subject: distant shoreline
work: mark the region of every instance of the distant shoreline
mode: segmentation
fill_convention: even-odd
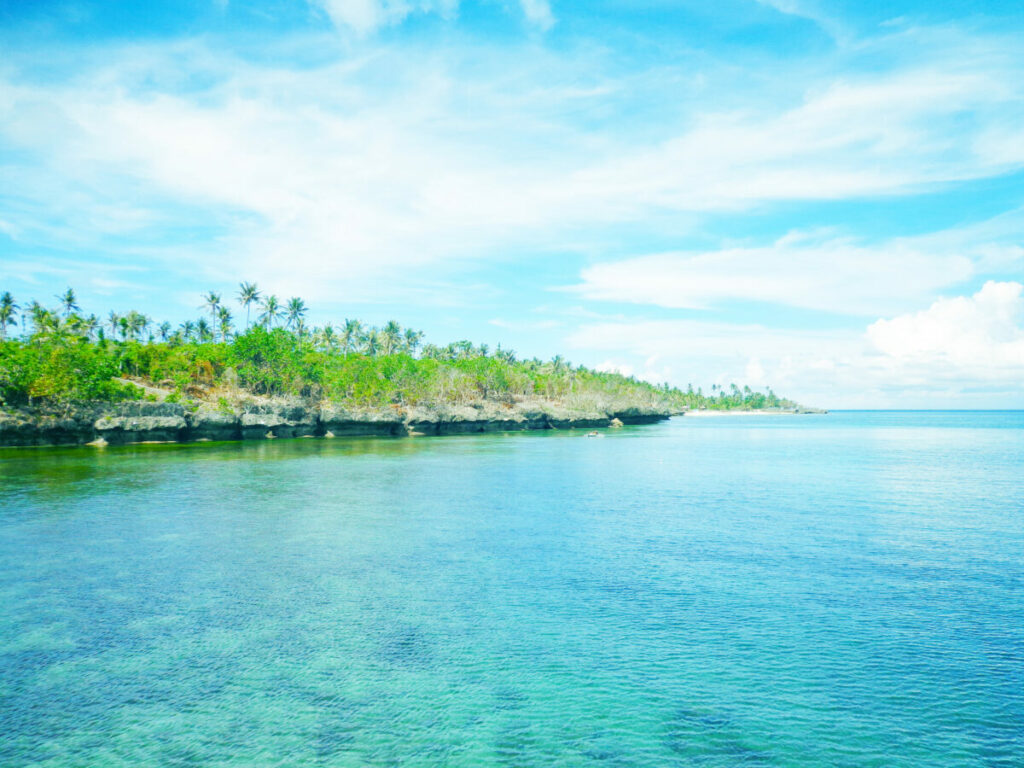
[[[825,409],[800,407],[793,409],[707,409],[691,410],[686,412],[687,417],[695,418],[727,416],[762,415],[780,415],[784,416],[801,415],[823,415],[830,412]]]

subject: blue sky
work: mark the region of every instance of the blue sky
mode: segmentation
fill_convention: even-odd
[[[829,407],[1024,407],[1024,10],[1015,2],[814,2],[807,0],[644,1],[460,0],[193,0],[189,2],[0,2],[0,289],[45,301],[70,284],[88,311],[139,309],[175,323],[199,314],[200,293],[252,280],[278,295],[306,297],[314,323],[353,318],[421,327],[434,342],[468,338],[546,358],[561,353],[578,362],[679,384],[748,383]]]

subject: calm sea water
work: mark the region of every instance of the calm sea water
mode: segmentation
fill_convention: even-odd
[[[393,440],[282,441],[250,444],[0,451],[0,766],[362,766],[478,765],[737,766],[1024,766],[1024,413],[840,413],[817,417],[754,416],[680,419],[591,438],[568,432]]]

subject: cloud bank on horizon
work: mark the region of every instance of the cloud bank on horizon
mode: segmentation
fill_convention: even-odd
[[[177,322],[195,314],[201,291],[253,280],[281,295],[302,295],[316,310],[313,321],[354,317],[422,326],[435,341],[469,338],[539,356],[563,353],[578,362],[679,384],[768,386],[809,404],[833,407],[1024,407],[1024,49],[1024,16],[1013,2],[943,3],[900,0],[881,9],[860,3],[783,0],[549,2],[545,0],[197,0],[146,4],[46,0],[0,6],[0,289],[43,301],[70,283],[92,310],[137,308]]]

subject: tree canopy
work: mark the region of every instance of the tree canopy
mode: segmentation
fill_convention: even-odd
[[[485,399],[509,402],[531,398],[557,400],[580,406],[736,409],[792,407],[796,404],[778,397],[770,389],[763,393],[733,384],[727,389],[713,384],[711,396],[690,387],[686,390],[574,365],[559,355],[550,360],[519,359],[513,351],[462,340],[442,345],[423,343],[424,333],[389,320],[381,329],[350,318],[338,326],[306,327],[307,304],[295,296],[282,306],[275,295],[262,293],[255,283],[242,283],[236,299],[247,314],[254,303],[260,310],[257,321],[241,330],[234,327],[232,311],[215,290],[204,294],[200,307],[206,314],[175,327],[134,310],[108,313],[106,321],[82,312],[71,287],[56,297],[60,304],[51,310],[34,300],[23,308],[8,291],[0,295],[0,404],[88,400],[107,401],[142,397],[143,390],[125,381],[130,378],[171,392],[172,398],[200,398],[231,389],[254,395],[289,395],[380,407],[448,403],[465,404]]]

